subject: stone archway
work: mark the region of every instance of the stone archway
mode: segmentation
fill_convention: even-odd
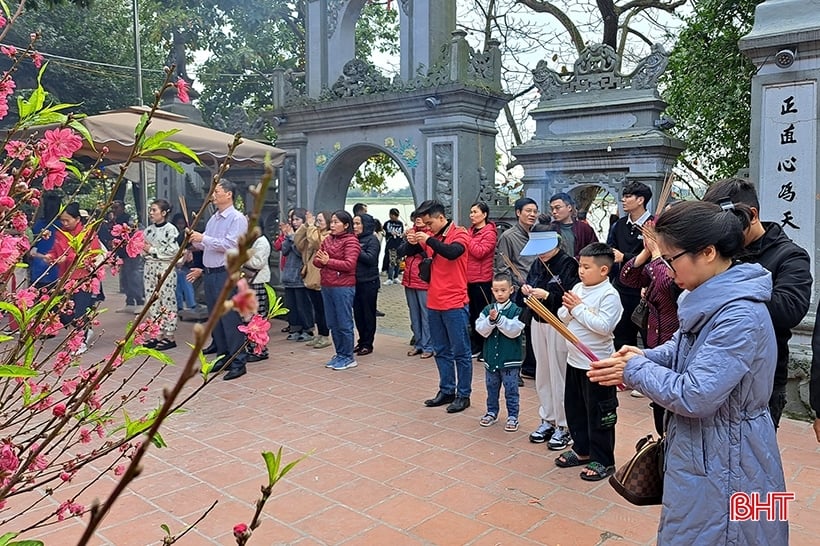
[[[315,196],[312,204],[316,209],[323,208],[329,210],[344,209],[345,199],[350,183],[359,167],[369,158],[379,153],[384,153],[393,160],[407,179],[411,180],[411,172],[395,151],[385,147],[366,143],[352,145],[345,149],[339,149],[328,161],[319,176]],[[416,199],[414,187],[411,183],[411,191]]]
[[[479,197],[491,201],[494,193],[496,118],[509,97],[501,91],[499,42],[489,41],[484,51],[475,51],[467,44],[465,31],[455,31],[455,0],[403,0],[399,2],[401,35],[401,76],[390,81],[368,62],[354,58],[354,29],[365,0],[309,0],[308,5],[308,55],[306,73],[301,75],[279,69],[274,75],[274,110],[267,115],[279,134],[276,145],[288,153],[280,175],[280,209],[298,206],[325,208],[342,205],[352,172],[344,162],[336,166],[337,159],[353,162],[368,150],[383,150],[395,159],[405,173],[416,201],[439,198],[458,221],[467,222],[469,205]]]

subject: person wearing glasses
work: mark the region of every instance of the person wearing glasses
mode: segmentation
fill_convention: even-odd
[[[785,492],[784,472],[768,404],[777,360],[776,336],[767,308],[772,292],[772,274],[759,264],[742,263],[733,259],[744,250],[744,229],[753,217],[751,209],[739,203],[729,208],[698,200],[679,204],[661,213],[655,225],[660,256],[677,286],[687,291],[678,301],[679,330],[665,343],[653,349],[642,350],[634,346],[623,346],[610,357],[593,363],[588,378],[603,385],[627,384],[667,409],[663,499],[657,544],[788,544],[788,521],[773,517],[746,521],[731,521],[730,498],[740,492],[767,498],[769,493]]]
[[[592,243],[599,242],[598,238],[591,226],[584,222],[576,219],[575,201],[566,193],[561,192],[551,196],[549,203],[550,213],[552,217],[551,228],[561,235],[561,248],[569,255],[578,259],[581,249]]]

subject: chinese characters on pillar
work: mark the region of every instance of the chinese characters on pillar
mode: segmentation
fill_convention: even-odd
[[[759,192],[762,219],[778,223],[797,244],[807,249],[814,248],[815,203],[817,194],[816,167],[817,156],[816,143],[817,94],[815,82],[805,81],[792,83],[763,86]]]

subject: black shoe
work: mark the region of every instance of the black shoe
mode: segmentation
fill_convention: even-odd
[[[158,345],[159,341],[158,339],[151,339],[143,343],[143,347],[151,349],[156,347]]]
[[[520,372],[520,376],[524,378],[531,379],[535,379],[535,372],[533,371],[526,370],[526,371],[522,369]]]
[[[518,378],[518,386],[520,387],[524,387],[525,385],[525,383],[522,377],[520,375]]]
[[[376,312],[376,317],[384,317],[385,315],[385,313],[378,310]]]
[[[469,407],[470,407],[470,397],[456,397],[454,401],[447,407],[446,411],[449,413],[455,413],[463,411]]]
[[[232,366],[223,377],[223,380],[231,380],[242,376],[246,374],[246,367],[244,364],[240,366]]]
[[[246,357],[246,362],[256,362],[264,360],[268,360],[269,356],[268,352],[265,352],[261,354],[248,353]]]
[[[437,395],[433,398],[429,399],[424,402],[425,406],[430,407],[436,407],[451,403],[456,399],[454,393],[449,394],[438,391]]]
[[[202,349],[202,353],[206,355],[213,354],[217,354],[217,348],[215,344],[211,343],[207,348]]]

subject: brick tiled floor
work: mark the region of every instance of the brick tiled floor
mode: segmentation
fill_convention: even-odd
[[[479,426],[485,395],[481,364],[474,365],[472,408],[452,416],[440,408],[424,408],[422,401],[436,392],[437,378],[434,361],[406,357],[408,336],[401,331],[402,293],[399,286],[383,290],[379,306],[388,313],[372,355],[359,358],[358,368],[340,372],[323,368],[333,349],[315,350],[284,340],[280,322],[274,323],[270,360],[249,365],[249,374],[230,383],[217,379],[187,406],[188,412],[174,417],[163,430],[169,448],[150,451],[142,474],[104,522],[92,544],[101,545],[159,544],[163,534],[159,526],[166,523],[175,534],[192,524],[216,500],[213,511],[178,543],[183,545],[234,544],[231,529],[235,523],[250,520],[266,474],[260,452],[284,447],[286,461],[309,454],[276,488],[250,544],[438,545],[653,544],[660,508],[637,508],[618,497],[606,482],[590,483],[579,480],[578,469],[558,469],[553,465],[554,451],[528,442],[527,434],[538,425],[537,403],[531,380],[521,391],[521,431],[505,433],[502,422],[486,429]],[[788,488],[798,494],[791,506],[791,544],[815,544],[820,530],[820,451],[808,423],[786,420],[779,435]],[[625,462],[638,438],[652,430],[646,399],[636,399],[620,394],[617,461]],[[103,320],[106,332],[90,354],[101,357],[129,317],[109,312]],[[37,534],[49,544],[70,544],[80,533],[78,524]],[[181,322],[178,340],[191,339],[191,324]],[[182,345],[169,353],[181,363],[187,352]],[[121,296],[114,294],[107,301],[112,309],[122,305]],[[113,483],[107,479],[93,490],[100,496]]]

